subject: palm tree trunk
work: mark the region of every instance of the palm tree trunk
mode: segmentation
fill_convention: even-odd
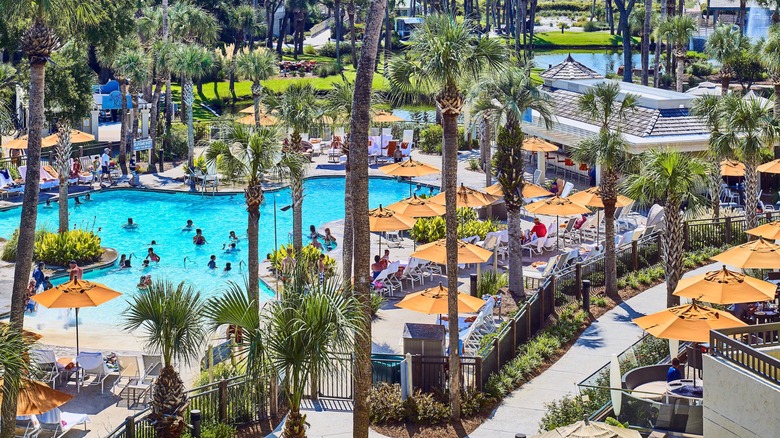
[[[650,40],[651,28],[652,7],[653,3],[652,0],[645,0],[644,2],[645,14],[643,24],[641,48],[641,63],[642,67],[641,84],[647,86],[649,81],[649,55],[651,39]]]
[[[658,37],[655,42],[656,45],[654,55],[654,74],[653,85],[656,89],[659,87],[660,73],[660,59],[662,42],[662,38]],[[665,9],[662,6],[660,16],[661,14],[661,20],[663,20],[665,16]]]
[[[235,90],[235,67],[236,57],[238,56],[239,46],[238,38],[234,45],[232,55],[230,60],[229,77],[229,90],[232,97],[232,102],[234,106],[238,99]]]
[[[627,10],[621,7],[621,24],[622,22],[621,30],[623,42],[623,63],[624,67],[623,76],[623,81],[630,83],[632,82],[633,73],[632,52],[632,48],[631,43],[632,39],[630,29],[629,19]]]
[[[508,252],[508,260],[509,266],[508,270],[509,276],[509,290],[521,298],[525,297],[522,265],[523,261],[522,246],[522,230],[520,208],[514,205],[511,206],[507,205]]]
[[[481,162],[482,168],[485,174],[486,187],[492,185],[492,172],[491,141],[492,137],[491,128],[491,124],[488,116],[486,114],[482,121],[482,129],[480,139],[480,148],[482,163]]]
[[[302,227],[302,213],[303,191],[303,181],[299,178],[293,178],[291,182],[291,190],[293,205],[293,243],[296,253],[299,254],[303,246],[302,241],[303,234]]]
[[[337,65],[341,65],[340,49],[341,29],[342,20],[341,19],[341,4],[340,0],[334,0],[335,18],[335,49],[336,59]]]
[[[610,35],[614,35],[615,32],[614,27],[614,15],[613,11],[612,0],[606,0],[606,11],[608,26],[609,24]]]
[[[443,142],[442,166],[443,172],[442,179],[446,205],[445,217],[446,231],[445,235],[447,260],[446,266],[448,298],[449,333],[458,333],[458,302],[457,298],[458,282],[458,266],[457,255],[458,251],[456,206],[457,202],[457,154],[458,132],[457,120],[460,106],[449,105],[449,100],[442,99],[446,105],[439,104],[442,110]],[[459,340],[457,336],[450,336],[449,343],[449,393],[453,419],[457,420],[460,416],[460,371]],[[455,90],[455,99],[460,98]]]
[[[168,12],[169,0],[162,0],[162,32],[163,40],[167,42],[169,31],[169,21]]]
[[[68,231],[69,227],[68,210],[68,183],[67,178],[60,175],[59,178],[59,193],[58,202],[59,224],[59,232],[62,233]]]
[[[354,237],[353,228],[354,224],[352,190],[352,175],[349,149],[347,149],[347,159],[345,171],[345,207],[344,230],[342,240],[342,262],[343,260],[342,274],[345,282],[352,285],[353,269],[353,253]]]
[[[259,234],[260,204],[263,202],[263,190],[260,181],[253,181],[251,185],[245,190],[245,198],[247,206],[248,218],[247,234],[248,242],[248,276],[249,288],[248,292],[250,300],[254,302],[255,310],[259,312],[259,242],[258,244]]]
[[[186,420],[184,416],[188,403],[183,381],[170,364],[165,364],[154,384],[151,406],[152,410],[150,415],[159,438],[176,438],[181,437],[186,427]]]
[[[746,226],[748,230],[758,226],[757,213],[756,209],[758,198],[758,191],[757,170],[758,162],[755,159],[751,160],[745,160],[745,206]]]
[[[780,119],[780,82],[775,82],[774,85],[774,106],[773,110],[775,119]]]
[[[286,34],[288,26],[289,14],[285,6],[284,14],[281,25],[280,30],[280,34],[277,43],[277,52],[281,57],[283,54],[283,49],[285,42]]]
[[[535,16],[537,8],[537,0],[530,0],[529,6],[528,21],[529,40],[528,45],[528,58],[530,59],[533,54],[534,41],[535,25]]]
[[[710,175],[711,207],[713,211],[713,215],[715,219],[718,219],[720,215],[720,198],[722,191],[722,178],[720,160],[721,162],[721,157],[713,157],[711,164]]]
[[[44,104],[45,60],[31,60],[30,75],[28,138],[26,183],[23,199],[19,232],[14,273],[14,279],[10,303],[10,325],[16,330],[21,332],[24,320],[24,300],[27,295],[27,286],[30,276],[33,259],[33,252],[37,215],[40,173],[41,136],[44,120]],[[14,436],[17,397],[11,396],[2,405],[2,418],[0,435],[6,437]],[[10,373],[9,378],[4,379],[3,393],[10,394],[18,382],[15,373]]]
[[[372,348],[371,327],[370,284],[369,267],[371,263],[371,253],[368,211],[368,150],[364,147],[349,147],[349,160],[351,168],[350,185],[352,189],[352,198],[354,249],[354,292],[361,306],[361,317],[355,342],[355,385],[353,417],[353,438],[368,438],[369,417],[368,394],[372,383],[371,352]],[[377,56],[376,50],[386,5],[386,0],[372,0],[367,17],[361,54],[357,67],[354,88],[350,128],[351,135],[350,143],[357,145],[368,145],[373,71]],[[355,60],[354,9],[354,0],[350,0],[349,5],[353,60]]]
[[[677,62],[676,71],[676,91],[682,94],[683,90],[683,86],[684,66],[685,55],[681,56],[678,54],[682,51],[684,53],[684,48],[678,48]]]
[[[123,176],[127,175],[126,159],[128,134],[128,122],[129,112],[126,99],[127,93],[127,86],[125,78],[120,80],[121,106],[121,124],[119,156],[119,162],[121,170]]]
[[[193,92],[193,82],[188,76],[182,79],[184,83],[182,89],[182,103],[186,110],[187,137],[188,147],[188,167],[191,173],[194,172],[194,137],[193,114],[193,108],[192,108],[194,99]],[[195,191],[195,182],[194,178],[190,178],[190,191]]]
[[[158,142],[157,129],[160,117],[159,104],[163,82],[159,79],[155,85],[152,97],[152,106],[150,118],[150,135],[152,142],[152,147],[150,151],[150,158],[149,160],[150,168],[154,173],[154,168],[156,161],[156,153],[159,147]],[[161,165],[160,172],[163,171],[162,167]]]
[[[605,246],[605,291],[608,296],[613,297],[617,297],[617,271],[616,256],[615,233],[615,213],[616,209],[614,203],[610,203],[605,196],[604,202],[605,234],[604,232]]]
[[[260,126],[260,102],[262,87],[259,81],[255,81],[252,86],[253,100],[254,118],[255,126],[258,127]]]
[[[129,136],[129,140],[133,140],[138,138],[139,120],[141,116],[139,105],[139,97],[138,90],[133,90],[132,99],[133,109],[131,117],[131,131]],[[133,153],[133,144],[129,144],[129,149],[130,153]]]
[[[356,45],[355,24],[355,0],[350,0],[347,6],[347,10],[350,29],[351,51],[351,55],[353,68],[357,69],[358,65]],[[361,52],[362,55],[362,49]]]
[[[730,76],[726,74],[722,74],[721,77],[721,86],[722,88],[721,95],[725,97],[727,95],[729,88],[730,80]],[[775,94],[776,98],[777,100],[777,94]],[[777,88],[775,90],[777,93]]]
[[[163,149],[169,152],[171,148],[172,136],[171,128],[173,115],[173,103],[172,86],[171,75],[168,73],[166,84],[165,118],[164,142]],[[160,168],[162,169],[164,163],[160,162]]]
[[[662,240],[665,275],[667,286],[667,307],[671,307],[679,304],[679,297],[673,295],[682,274],[684,247],[683,225],[681,220],[680,201],[671,199],[666,202],[664,213],[664,217],[665,227]]]

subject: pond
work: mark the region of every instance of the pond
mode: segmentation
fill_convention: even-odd
[[[592,51],[582,50],[566,50],[540,51],[536,52],[534,59],[537,68],[545,69],[563,62],[569,54],[577,61],[587,66],[602,75],[612,73],[616,73],[618,68],[623,64],[623,55],[622,51],[606,49]],[[632,61],[634,68],[641,68],[641,55],[639,51],[632,52]],[[651,52],[650,57],[651,66],[653,61],[653,55]]]

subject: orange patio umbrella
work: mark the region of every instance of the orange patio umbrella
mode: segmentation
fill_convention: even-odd
[[[28,135],[23,135],[6,143],[1,145],[2,148],[11,149],[23,150],[27,149],[28,145]],[[51,147],[57,145],[56,139],[52,141],[47,137],[43,137],[41,147]]]
[[[780,159],[776,159],[758,166],[757,169],[759,172],[766,173],[780,174]]]
[[[476,245],[466,243],[462,241],[458,240],[457,260],[459,264],[483,263],[488,261],[493,254],[493,252],[480,247]],[[447,259],[446,246],[446,238],[420,246],[414,253],[409,256],[430,261],[439,264],[446,264]]]
[[[70,129],[70,140],[71,144],[89,143],[90,142],[95,141],[95,137],[92,135],[76,129]],[[57,133],[44,137],[44,142],[49,143],[53,142],[56,146],[58,139]]]
[[[633,319],[634,323],[647,332],[657,338],[696,342],[709,342],[709,330],[714,330],[744,326],[747,324],[727,312],[702,306],[694,302],[692,303],[669,308],[657,313]]]
[[[444,314],[448,313],[448,291],[440,282],[438,286],[405,296],[396,306],[405,309],[427,314]],[[458,313],[476,313],[487,301],[464,293],[457,293],[458,305]]]
[[[537,198],[554,196],[551,192],[535,184],[529,183],[525,183],[522,190],[522,198]],[[485,187],[485,192],[494,196],[503,197],[504,195],[503,189],[500,183],[496,183],[486,188]]]
[[[384,208],[380,204],[379,208],[369,211],[369,221],[370,231],[375,232],[398,231],[411,229],[416,224],[416,219],[399,214],[392,210]],[[381,236],[379,242],[379,250],[381,254]]]
[[[731,248],[711,258],[716,261],[739,268],[746,269],[777,269],[780,265],[780,246],[768,241],[763,238],[740,245]]]
[[[457,203],[457,207],[464,207],[475,208],[488,206],[499,200],[499,197],[492,195],[486,193],[466,186],[461,183],[461,186],[458,188],[456,196]],[[442,205],[446,205],[446,199],[445,192],[442,192],[431,198],[431,201]]]
[[[731,271],[724,266],[721,270],[712,271],[696,276],[681,279],[673,295],[675,295],[695,300],[718,304],[728,304],[767,301],[774,298],[777,288],[775,284],[751,277],[741,273]]]
[[[79,349],[78,324],[78,317],[79,309],[83,307],[95,307],[101,304],[121,296],[121,293],[101,284],[81,279],[75,279],[31,297],[31,299],[48,308],[75,308],[76,330],[76,349],[78,355]]]
[[[556,216],[556,245],[559,247],[560,226],[559,221],[559,216],[573,216],[591,212],[589,208],[585,206],[575,202],[568,198],[562,198],[558,196],[545,199],[526,205],[527,211],[536,215]]]
[[[730,160],[726,159],[726,160],[721,161],[721,172],[722,176],[735,177],[743,177],[745,174],[745,165],[742,163],[734,160]]]
[[[378,169],[387,175],[399,177],[418,177],[440,173],[440,169],[422,162],[413,160],[410,158],[408,160],[383,166]]]
[[[559,427],[532,437],[533,438],[628,438],[641,438],[640,433],[634,430],[616,426],[609,425],[601,422],[592,422],[586,419],[566,426]]]
[[[446,206],[432,202],[428,199],[418,198],[415,193],[413,196],[387,206],[387,209],[394,211],[399,214],[413,218],[441,216],[445,214]]]
[[[73,396],[64,392],[53,389],[44,383],[26,378],[22,378],[17,400],[17,416],[39,415],[50,411],[63,405],[74,398]],[[2,396],[0,393],[0,405],[2,405]],[[1,384],[3,379],[0,379]]]
[[[780,239],[780,221],[772,221],[774,222],[767,223],[746,231],[746,233],[752,235],[756,236],[761,237],[768,240],[773,241]]]
[[[553,144],[539,138],[535,137],[526,138],[523,142],[522,149],[531,152],[553,152],[558,150],[558,147]]]
[[[566,198],[579,204],[595,208],[604,208],[604,207],[599,187],[593,187],[586,190],[580,191],[569,196]],[[624,207],[633,203],[635,201],[625,196],[618,195],[617,200],[616,207]]]
[[[393,114],[388,112],[380,111],[373,114],[372,118],[372,122],[377,123],[387,123],[404,122],[404,119]]]

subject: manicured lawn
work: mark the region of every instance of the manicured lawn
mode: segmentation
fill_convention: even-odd
[[[555,32],[551,31],[534,35],[534,44],[538,47],[597,47],[618,46],[622,46],[622,38],[617,35],[610,35],[607,31],[599,32],[576,32],[570,31],[565,33]],[[638,39],[634,38],[634,42],[638,44]]]

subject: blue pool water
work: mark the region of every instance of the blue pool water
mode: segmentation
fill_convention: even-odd
[[[197,287],[206,298],[217,294],[227,281],[232,280],[242,284],[246,271],[247,247],[245,239],[239,241],[237,253],[228,254],[221,250],[232,230],[241,238],[245,238],[247,218],[243,195],[219,196],[179,193],[174,194],[148,191],[122,190],[92,193],[92,201],[77,206],[70,200],[70,223],[81,228],[97,231],[104,246],[115,248],[119,254],[134,254],[131,269],[120,270],[115,267],[88,273],[85,278],[105,284],[130,297],[138,292],[136,286],[141,275],[151,274],[153,279],[165,278],[175,282],[185,280]],[[324,223],[344,218],[344,179],[338,177],[309,179],[305,183],[303,210],[303,228],[306,233],[311,223],[320,229]],[[279,208],[291,203],[290,190],[285,189],[275,192],[267,192],[261,208],[259,247],[261,261],[274,247],[273,196],[277,202],[277,238],[280,245],[288,242],[288,234],[292,228],[292,209],[282,213]],[[369,186],[370,208],[387,205],[409,196],[409,184],[385,178],[371,178]],[[104,323],[116,323],[118,314],[126,307],[126,299],[122,297],[95,308],[81,309],[79,319]],[[0,212],[0,236],[8,238],[19,225],[20,208]],[[51,209],[39,208],[38,227],[56,231],[58,223],[57,205],[53,203]],[[193,231],[181,231],[187,220],[192,219],[195,226],[202,229],[208,244],[196,247],[192,242]],[[161,258],[160,262],[143,271],[141,263],[152,240],[156,241],[155,251]],[[58,310],[39,309],[37,318],[49,320],[66,317]],[[217,255],[218,270],[207,270],[207,263],[211,254]],[[121,228],[130,216],[139,227],[132,230]],[[273,297],[273,292],[262,284],[261,292],[266,299]],[[222,270],[228,261],[234,269],[227,273]],[[422,187],[418,193],[429,193],[429,189]]]

